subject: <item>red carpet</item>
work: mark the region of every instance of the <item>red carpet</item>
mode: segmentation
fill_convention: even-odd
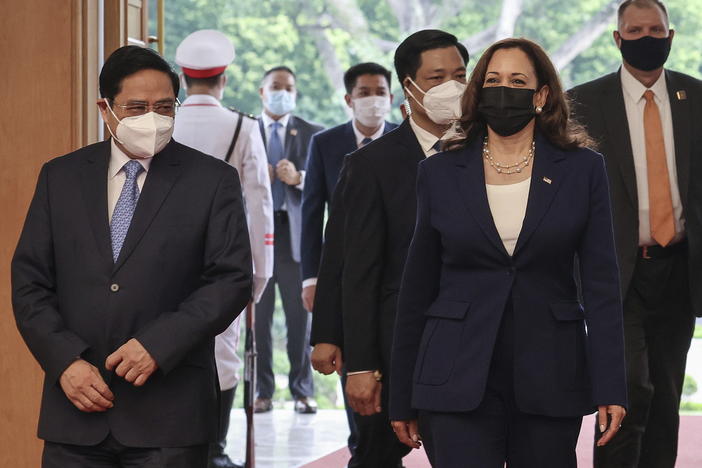
[[[702,416],[681,416],[679,452],[676,468],[697,468],[702,467]],[[592,466],[592,452],[594,416],[589,416],[584,419],[577,448],[578,464],[581,468]],[[349,457],[347,449],[343,448],[302,467],[304,468],[341,468],[345,467]],[[404,458],[404,465],[408,468],[429,468],[430,466],[423,450],[414,450],[411,454]]]

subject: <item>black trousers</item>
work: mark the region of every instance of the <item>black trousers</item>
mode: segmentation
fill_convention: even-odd
[[[695,319],[689,299],[687,252],[684,245],[668,256],[650,259],[638,258],[632,281],[624,301],[624,324],[629,406],[626,417],[618,434],[608,445],[594,450],[594,460],[596,468],[674,468],[677,452],[679,420],[678,414],[687,355],[694,329]]]
[[[221,465],[225,465],[230,462],[229,458],[224,452],[226,445],[226,437],[229,429],[231,412],[236,392],[237,385],[228,390],[224,390],[220,392],[219,407],[219,422],[217,436],[217,441],[209,445],[209,467],[215,467]]]
[[[485,396],[477,409],[469,412],[444,413],[420,410],[419,428],[429,460],[434,468],[503,468],[506,462],[508,468],[577,468],[577,462],[575,449],[582,421],[582,417],[569,417],[559,418],[522,413],[517,407],[514,395],[513,368],[514,358],[514,333],[513,308],[510,302],[505,309],[495,346]]]
[[[290,365],[289,386],[293,398],[311,397],[314,393],[313,377],[311,364],[310,329],[311,325],[310,314],[303,307],[301,296],[302,287],[300,265],[292,257],[289,226],[286,212],[276,211],[275,220],[274,273],[268,284],[256,309],[255,334],[257,350],[257,393],[259,398],[272,398],[275,391],[275,383],[272,363],[273,357],[272,326],[275,307],[275,286],[278,285],[287,326],[287,352]]]
[[[388,411],[389,397],[387,386],[383,385],[381,396],[381,405],[382,411],[371,416],[362,416],[354,412],[353,414],[358,436],[356,448],[348,464],[348,468],[395,468],[402,467],[402,458],[409,453],[411,449],[399,441],[392,429],[390,423]]]
[[[345,411],[350,433],[347,442],[350,454],[353,456],[358,444],[358,431],[354,416],[354,412],[348,401],[347,395],[345,389],[346,389],[347,375],[346,369],[344,368],[340,377],[342,388],[343,399],[345,407]]]
[[[42,468],[203,468],[207,466],[208,445],[206,444],[191,447],[171,448],[136,448],[124,446],[109,434],[104,441],[95,446],[81,446],[49,442],[45,442],[42,460]]]

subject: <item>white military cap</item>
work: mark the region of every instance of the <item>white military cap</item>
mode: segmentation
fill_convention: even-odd
[[[179,45],[176,50],[175,62],[181,67],[185,75],[194,78],[207,78],[221,74],[234,59],[235,53],[234,47],[230,40],[221,32],[214,30],[199,30],[188,35]]]

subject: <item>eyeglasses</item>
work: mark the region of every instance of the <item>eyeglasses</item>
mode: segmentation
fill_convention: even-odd
[[[173,116],[181,104],[177,98],[173,101],[163,101],[150,105],[145,102],[136,101],[125,104],[119,104],[113,101],[111,105],[121,108],[126,115],[131,116],[138,116],[143,115],[152,110],[160,115],[169,116]]]

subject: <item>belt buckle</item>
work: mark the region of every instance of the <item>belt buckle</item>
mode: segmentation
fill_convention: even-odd
[[[648,260],[653,258],[648,255],[648,246],[643,246],[642,257],[643,259],[647,259]]]

